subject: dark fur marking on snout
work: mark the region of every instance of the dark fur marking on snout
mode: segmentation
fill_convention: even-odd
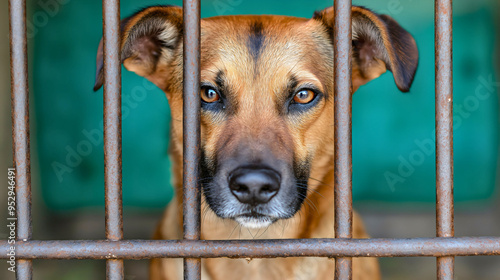
[[[200,183],[202,191],[207,202],[212,210],[219,216],[219,212],[216,210],[222,208],[221,202],[215,194],[213,189],[215,186],[213,183],[214,177],[216,173],[216,166],[218,165],[217,158],[208,159],[203,149],[202,148],[201,153],[199,170],[200,174]]]
[[[282,94],[280,99],[276,105],[276,109],[280,114],[281,115],[285,115],[288,111],[288,106],[289,102],[293,97],[295,93],[295,91],[298,85],[298,81],[296,76],[295,75],[291,75],[288,82],[286,86],[283,90],[283,94]]]
[[[293,168],[295,180],[297,191],[297,195],[291,206],[295,211],[292,216],[298,212],[302,206],[307,196],[308,188],[309,188],[308,183],[309,176],[310,172],[310,159],[298,161],[299,160],[294,159],[293,164]]]
[[[262,49],[265,37],[263,34],[263,27],[264,29],[262,22],[256,21],[250,24],[250,34],[248,38],[247,45],[249,51],[253,58],[255,62],[257,61],[262,51]]]

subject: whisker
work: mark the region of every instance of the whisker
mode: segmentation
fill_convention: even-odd
[[[240,227],[242,226],[238,223],[237,222],[235,226],[227,238],[227,239],[231,239],[230,238],[234,232],[237,227],[240,226]]]
[[[312,177],[309,177],[309,179],[316,181],[320,183],[325,186],[328,186],[333,188],[334,187],[330,184],[328,184],[320,180],[316,179]]]
[[[317,194],[322,197],[324,197],[321,193],[313,189],[309,188],[307,187],[309,186],[304,185],[296,184],[298,188],[302,189],[306,189],[306,191],[311,192]]]
[[[268,225],[261,235],[257,237],[259,238],[263,236],[267,231],[270,227],[272,225]]]
[[[252,237],[252,239],[255,239],[255,237],[251,232],[249,228],[246,228],[248,232]]]
[[[304,200],[307,204],[309,206],[314,209],[318,214],[319,212],[317,208],[311,200],[307,197],[303,195],[299,194],[300,196],[304,198]]]

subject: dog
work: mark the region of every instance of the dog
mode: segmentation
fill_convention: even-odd
[[[315,13],[311,19],[282,16],[221,16],[203,19],[201,23],[201,136],[200,183],[203,193],[201,238],[207,240],[243,239],[316,238],[334,238],[334,154],[333,7]],[[182,126],[183,80],[183,10],[176,6],[154,6],[143,9],[122,21],[121,28],[121,58],[125,67],[152,82],[165,92],[170,105],[173,122],[171,128],[171,151],[176,195],[167,208],[155,235],[155,239],[182,239],[182,186],[183,130]],[[407,92],[411,86],[418,63],[418,51],[414,38],[389,16],[377,14],[363,7],[352,6],[352,92],[389,70],[393,73],[395,83],[402,92]],[[327,258],[285,258],[248,260],[220,258],[202,260],[202,278],[211,280],[290,279],[331,279],[334,273],[334,261]],[[150,279],[182,279],[182,259],[154,259],[150,266]],[[375,258],[353,258],[353,280],[381,279],[378,264]],[[95,90],[99,89],[103,83],[102,40],[98,52]],[[353,223],[353,238],[368,238],[359,216],[354,212]]]

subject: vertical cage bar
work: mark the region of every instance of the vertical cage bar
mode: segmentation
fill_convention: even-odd
[[[104,50],[104,136],[105,162],[105,199],[106,221],[106,239],[113,241],[117,241],[123,239],[122,204],[122,169],[121,160],[122,156],[121,143],[121,72],[120,49],[120,0],[103,0]],[[123,267],[123,260],[107,260],[107,280],[116,280],[124,278]]]
[[[16,174],[16,218],[17,240],[28,240],[32,238],[31,207],[31,188],[30,165],[29,110],[29,99],[28,78],[27,55],[26,18],[26,4],[25,0],[9,0],[10,40],[11,83],[11,87],[13,151],[14,166]],[[16,263],[16,279],[21,280],[25,280],[32,279],[32,261],[24,260],[18,260]]]
[[[200,87],[200,70],[199,66],[200,56],[200,0],[183,0],[183,8],[184,26],[183,31],[184,43],[183,48],[184,53],[183,60],[184,65],[183,112],[183,139],[184,143],[183,152],[183,166],[184,170],[183,179],[183,217],[184,239],[196,240],[200,239],[200,193],[198,176],[199,172],[200,142],[200,99],[199,95]],[[196,259],[188,258],[184,260],[184,279],[194,280],[201,278],[201,259]]]
[[[351,0],[334,0],[334,89],[335,93],[334,98],[335,121],[334,125],[335,145],[335,184],[334,188],[335,202],[335,238],[352,238],[352,165],[351,146],[352,142],[351,129],[351,103],[352,99],[351,88],[351,32]],[[337,258],[335,266],[335,279],[340,280],[352,279],[352,258]]]
[[[436,215],[437,237],[454,237],[454,231],[453,174],[453,107],[452,54],[452,0],[435,0],[435,18],[436,86],[436,176]],[[439,257],[437,260],[437,275],[439,280],[454,279],[454,257]]]

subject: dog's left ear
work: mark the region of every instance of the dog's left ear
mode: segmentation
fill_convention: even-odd
[[[120,28],[121,46],[121,61],[124,65],[126,69],[146,78],[163,90],[165,90],[169,72],[183,70],[177,65],[171,65],[176,58],[182,57],[182,42],[183,12],[181,7],[166,5],[147,7],[139,11],[129,17],[122,20]],[[104,81],[103,40],[102,38],[98,48],[96,63],[96,76],[94,90],[95,92],[103,85]]]
[[[362,7],[352,6],[352,81],[353,91],[357,90],[359,86],[363,85],[369,81],[378,77],[389,69],[392,72],[397,86],[402,92],[408,92],[411,85],[418,65],[418,50],[414,38],[392,18],[386,15],[378,15],[371,11]],[[321,21],[324,25],[333,37],[333,17],[334,13],[333,6],[322,11],[315,13],[313,19]]]

